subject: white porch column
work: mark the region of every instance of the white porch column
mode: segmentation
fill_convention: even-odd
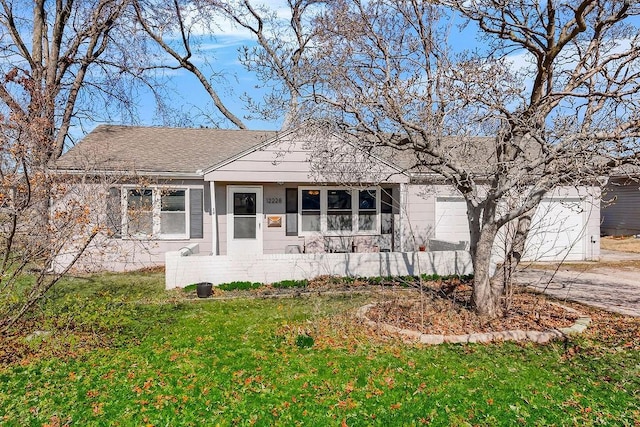
[[[218,255],[218,244],[217,221],[216,201],[215,192],[215,184],[214,180],[209,182],[210,190],[210,203],[211,219],[212,241],[212,255]]]
[[[406,217],[405,213],[407,208],[406,204],[407,196],[407,185],[404,183],[400,183],[399,208],[399,224],[400,252],[405,252],[405,232],[404,234]]]

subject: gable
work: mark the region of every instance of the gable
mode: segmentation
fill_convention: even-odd
[[[394,183],[408,182],[410,178],[397,167],[354,146],[343,140],[337,138],[327,139],[300,136],[294,132],[290,132],[252,149],[236,157],[205,170],[205,180],[212,181],[247,182],[302,182],[325,183],[379,183],[383,182]]]

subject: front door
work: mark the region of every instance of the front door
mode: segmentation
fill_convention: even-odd
[[[227,226],[228,238],[227,236],[228,247],[227,251],[228,255],[256,254],[262,254],[263,249],[262,234],[263,200],[263,191],[261,186],[227,186]]]

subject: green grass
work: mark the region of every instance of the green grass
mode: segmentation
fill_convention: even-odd
[[[600,341],[582,338],[570,343],[570,355],[561,342],[548,345],[516,344],[419,347],[369,336],[347,313],[368,301],[364,295],[283,299],[185,300],[183,295],[163,292],[161,274],[95,275],[65,281],[40,308],[41,328],[56,331],[50,338],[30,344],[37,356],[0,368],[0,426],[69,423],[75,425],[301,425],[322,426],[346,424],[350,426],[382,425],[633,425],[640,421],[640,357],[637,351],[623,347],[609,347]]]

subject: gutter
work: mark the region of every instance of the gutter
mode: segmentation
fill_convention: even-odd
[[[118,176],[126,177],[145,176],[168,178],[197,179],[203,179],[203,175],[201,171],[191,172],[152,171],[135,171],[131,172],[117,171],[93,170],[80,170],[52,169],[51,172],[58,174],[65,174],[78,176],[87,175],[95,175]]]

